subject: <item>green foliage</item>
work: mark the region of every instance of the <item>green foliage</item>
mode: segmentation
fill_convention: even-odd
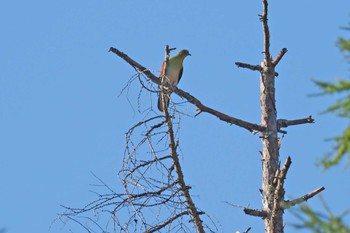
[[[319,163],[321,165],[326,169],[327,169],[338,164],[345,155],[348,154],[348,161],[350,161],[350,127],[347,127],[345,131],[340,136],[333,139],[336,143],[335,152],[326,154],[325,157],[320,160]]]
[[[313,210],[305,204],[301,206],[295,211],[291,211],[303,224],[293,224],[295,228],[301,228],[308,229],[314,233],[350,233],[350,226],[343,223],[344,216],[348,214],[349,210],[344,211],[344,213],[336,217],[330,210],[323,200],[321,198],[321,201],[325,210],[326,214],[319,213]],[[316,85],[322,89],[321,94],[324,95],[340,94],[344,96],[328,108],[325,112],[335,114],[350,121],[350,81],[340,80],[334,83],[318,81],[314,81]],[[327,169],[336,165],[344,158],[347,153],[348,157],[348,161],[350,162],[350,124],[343,132],[341,135],[332,139],[336,145],[331,153],[328,153],[320,162],[323,168]],[[350,40],[346,40],[341,38],[336,42],[341,51],[345,53],[345,58],[350,61]],[[350,28],[346,29],[350,31]]]
[[[322,93],[320,93],[324,95],[326,94],[330,94],[346,92],[347,96],[342,98],[328,108],[325,112],[334,113],[335,113],[341,117],[343,117],[350,118],[350,81],[341,80],[336,83],[335,84],[327,82],[318,81],[314,81],[316,85],[320,87],[322,89]]]
[[[339,82],[335,84],[327,82],[318,81],[314,81],[316,85],[317,85],[323,90],[322,94],[328,94],[339,93],[345,91],[349,91],[350,89],[350,82],[348,81],[340,80]]]
[[[349,56],[350,52],[350,40],[346,40],[342,38],[339,38],[337,42],[337,44],[341,51],[345,52],[347,57]]]
[[[293,211],[293,213],[297,218],[301,220],[302,224],[293,224],[294,227],[298,229],[310,229],[314,233],[350,233],[350,228],[344,224],[342,220],[345,215],[350,211],[347,210],[342,214],[338,216],[333,215],[330,211],[327,206],[324,205],[325,209],[326,209],[327,215],[315,212],[305,204],[299,207],[299,210],[296,212]]]
[[[345,94],[345,96],[341,98],[335,103],[329,107],[325,112],[337,114],[340,117],[346,118],[350,121],[350,81],[344,80],[340,80],[334,83],[318,81],[314,81],[317,86],[321,88],[321,95],[340,94]],[[328,169],[336,165],[348,154],[348,161],[350,161],[350,126],[348,126],[340,136],[333,138],[334,143],[335,141],[335,146],[332,152],[325,155],[325,156],[319,163],[323,168]],[[345,52],[348,58],[350,58],[350,40],[347,40],[340,38],[337,43],[341,51]]]

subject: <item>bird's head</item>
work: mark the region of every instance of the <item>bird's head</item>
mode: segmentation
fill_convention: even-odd
[[[181,50],[180,52],[179,50],[178,56],[180,56],[184,58],[187,56],[191,56],[191,55],[188,50]]]

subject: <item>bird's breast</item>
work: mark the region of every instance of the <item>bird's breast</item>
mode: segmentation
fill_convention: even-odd
[[[168,79],[171,85],[177,85],[178,83],[180,72],[180,70],[178,69],[174,69],[170,67],[166,70],[166,74],[165,75]]]

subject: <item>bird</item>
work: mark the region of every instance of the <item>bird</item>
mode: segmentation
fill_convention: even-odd
[[[170,59],[166,62],[164,61],[161,67],[160,74],[160,79],[162,83],[166,82],[173,86],[177,86],[182,76],[183,72],[183,62],[186,57],[191,55],[188,50],[183,50],[179,51],[175,56],[168,58]],[[170,95],[172,92],[169,88],[161,87],[160,85],[159,90],[158,107],[159,111],[164,112],[163,99],[165,100],[165,107],[169,107]]]

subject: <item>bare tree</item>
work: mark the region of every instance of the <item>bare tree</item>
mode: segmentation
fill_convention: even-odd
[[[190,193],[191,188],[185,181],[178,155],[180,139],[176,133],[180,124],[180,120],[183,113],[177,109],[177,105],[173,103],[169,109],[165,108],[164,112],[159,115],[150,107],[147,113],[148,118],[131,127],[126,134],[126,146],[122,168],[119,174],[124,188],[124,193],[116,193],[101,181],[104,186],[109,189],[109,194],[98,194],[98,199],[82,208],[65,207],[66,211],[63,216],[78,222],[75,217],[90,211],[100,211],[108,213],[112,218],[105,228],[113,226],[114,231],[125,232],[158,232],[162,230],[170,232],[193,232],[194,228],[198,233],[217,231],[215,224],[205,213],[196,206]],[[149,93],[153,94],[158,92],[158,84],[175,93],[198,108],[198,114],[207,113],[217,117],[221,120],[241,127],[255,134],[259,133],[262,143],[261,159],[262,163],[262,186],[260,190],[263,207],[257,209],[243,208],[246,214],[263,218],[265,225],[265,233],[279,233],[284,231],[283,214],[284,210],[309,199],[325,189],[321,187],[295,200],[285,200],[284,182],[291,163],[290,155],[281,168],[280,164],[279,149],[282,142],[281,135],[288,133],[283,129],[289,126],[315,122],[311,116],[295,120],[277,119],[277,114],[275,102],[275,79],[278,75],[275,69],[287,51],[284,47],[274,59],[270,53],[270,37],[268,21],[268,0],[262,0],[263,6],[263,13],[259,16],[263,26],[264,40],[263,54],[264,58],[260,65],[255,65],[239,62],[234,63],[239,67],[260,72],[260,86],[261,124],[256,124],[242,120],[216,110],[205,105],[198,99],[189,93],[167,83],[163,82],[148,69],[135,61],[126,54],[115,48],[108,50],[124,60],[136,70],[137,74],[129,80],[128,85],[135,80],[139,80],[141,91],[145,90]],[[165,54],[165,64],[167,63],[171,49],[166,45]],[[96,221],[89,218],[100,230],[105,231]],[[133,136],[142,134],[141,140],[136,141]],[[81,224],[87,231],[91,231],[91,227]],[[249,232],[249,228],[244,232]]]

